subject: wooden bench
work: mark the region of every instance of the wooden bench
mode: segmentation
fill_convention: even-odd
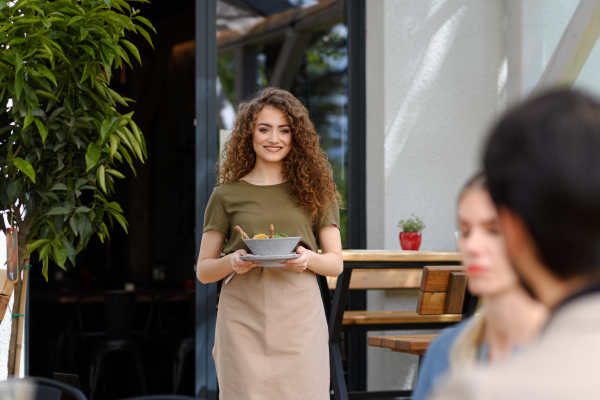
[[[353,271],[349,287],[350,290],[374,290],[379,289],[383,290],[392,289],[397,289],[418,288],[421,286],[422,272],[420,269],[357,269]],[[337,277],[326,277],[329,290],[334,290],[337,284]]]
[[[441,314],[437,315],[425,314],[420,314],[416,311],[408,310],[400,310],[398,311],[346,311],[344,314],[343,325],[362,325],[385,324],[398,324],[421,323],[453,323],[460,322],[462,314]]]
[[[349,288],[351,290],[420,288],[416,311],[345,311],[342,323],[345,330],[365,330],[366,326],[371,330],[416,329],[437,329],[461,321],[466,283],[466,277],[463,266],[425,266],[422,271],[414,269],[376,270],[362,270],[358,269],[353,273]]]
[[[421,318],[446,318],[447,321],[460,322],[463,317],[474,311],[472,304],[465,310],[464,303],[467,296],[466,288],[467,277],[462,266],[426,266],[423,270],[422,281],[419,293],[417,308],[415,312]],[[423,355],[429,344],[437,335],[433,334],[422,334],[418,335],[376,336],[368,338],[368,346],[388,348],[396,352]],[[392,314],[386,317],[391,318]]]

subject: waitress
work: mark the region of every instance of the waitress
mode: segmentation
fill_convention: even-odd
[[[204,229],[197,269],[198,280],[206,284],[232,276],[221,288],[213,354],[217,372],[221,400],[329,400],[329,355],[327,322],[315,274],[336,277],[342,272],[343,266],[338,205],[341,199],[332,177],[331,167],[319,145],[319,139],[305,107],[288,91],[268,87],[252,99],[240,105],[232,134],[223,151],[218,185],[214,190],[205,212]],[[250,237],[267,231],[272,223],[277,233],[302,237],[296,251],[301,256],[281,264],[281,268],[265,267],[239,258],[249,253],[240,235],[233,227],[240,226]],[[322,251],[317,252],[317,237]]]

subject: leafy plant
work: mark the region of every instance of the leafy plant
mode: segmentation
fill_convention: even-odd
[[[397,226],[405,232],[420,232],[424,230],[425,226],[421,219],[420,219],[413,214],[410,215],[415,218],[410,218],[405,221],[406,220],[401,220],[399,221]]]
[[[19,260],[37,249],[43,264],[42,272],[47,280],[49,258],[63,269],[68,259],[74,266],[76,254],[85,248],[92,235],[97,234],[100,240],[110,239],[107,223],[112,226],[115,221],[127,231],[127,222],[118,203],[109,200],[114,188],[114,180],[126,177],[118,168],[126,161],[135,173],[133,158],[143,161],[147,156],[144,138],[131,113],[123,115],[116,108],[127,107],[131,99],[124,98],[108,87],[112,76],[112,69],[131,65],[130,54],[141,64],[138,48],[124,38],[126,31],[142,34],[152,45],[149,34],[140,24],[154,30],[153,25],[125,0],[20,0],[11,2],[0,1],[0,183],[0,208],[19,230]],[[0,228],[5,230],[4,218],[0,218]]]

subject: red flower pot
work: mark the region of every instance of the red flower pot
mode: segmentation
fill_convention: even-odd
[[[401,248],[404,250],[411,250],[418,251],[420,246],[422,237],[420,232],[400,232],[399,236]]]

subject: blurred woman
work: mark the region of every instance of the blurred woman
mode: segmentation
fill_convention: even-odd
[[[474,295],[479,297],[481,306],[476,315],[445,331],[429,346],[418,374],[417,385],[413,393],[412,400],[422,400],[426,398],[441,376],[447,372],[462,369],[476,363],[492,363],[505,359],[519,349],[527,346],[535,340],[548,317],[548,309],[532,298],[520,284],[517,276],[512,268],[505,252],[503,238],[498,226],[497,212],[485,184],[485,177],[480,174],[470,180],[461,193],[458,204],[458,223],[460,232],[459,247],[468,278],[468,290]]]

